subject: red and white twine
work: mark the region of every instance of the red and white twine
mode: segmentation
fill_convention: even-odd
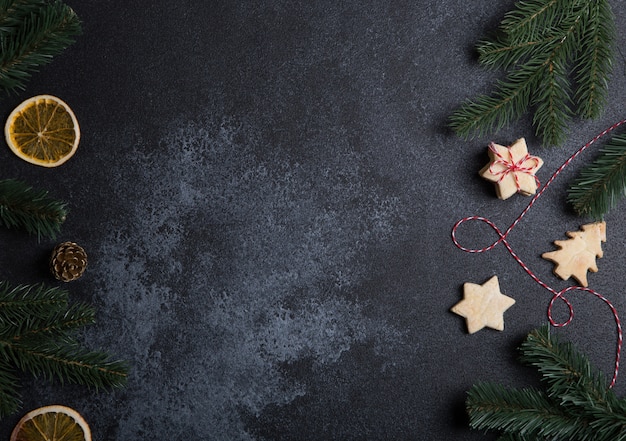
[[[508,159],[498,152],[494,142],[490,142],[489,147],[490,151],[498,158],[489,166],[489,172],[494,176],[499,177],[497,182],[501,182],[507,175],[512,174],[514,179],[515,184],[518,191],[521,189],[518,173],[522,173],[530,175],[534,177],[537,187],[540,187],[540,183],[537,177],[533,173],[540,163],[538,158],[527,153],[526,155],[516,162],[514,162],[512,153],[510,149],[508,149],[509,155]],[[504,167],[500,170],[495,170],[495,165],[500,165]],[[533,163],[535,164],[529,167],[526,163]]]
[[[626,123],[626,118],[616,123],[603,131],[581,147],[562,164],[553,174],[542,188],[536,193],[527,206],[508,228],[504,233],[490,220],[481,216],[472,216],[464,218],[455,223],[452,229],[452,239],[455,245],[463,251],[470,253],[482,253],[490,250],[502,243],[511,255],[530,277],[541,286],[552,294],[547,311],[549,323],[555,327],[564,327],[571,323],[575,314],[572,304],[564,295],[572,291],[582,291],[593,295],[603,301],[610,309],[614,318],[617,330],[617,344],[613,376],[609,387],[611,388],[615,385],[619,371],[620,361],[623,339],[622,326],[616,309],[607,298],[592,289],[580,286],[571,286],[559,291],[551,287],[534,274],[515,252],[506,238],[527,213],[539,198],[562,171],[584,151],[602,137]],[[498,239],[484,248],[478,249],[467,248],[461,245],[457,238],[457,229],[464,223],[469,221],[478,221],[486,223],[497,233]],[[558,322],[553,318],[552,309],[556,300],[561,300],[566,304],[569,313],[566,321]]]

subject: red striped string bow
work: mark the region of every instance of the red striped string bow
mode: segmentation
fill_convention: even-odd
[[[514,259],[533,280],[552,294],[548,307],[547,314],[549,323],[555,327],[564,327],[571,323],[574,317],[574,309],[566,294],[576,291],[581,291],[592,295],[604,302],[610,310],[613,316],[617,331],[617,341],[613,376],[609,387],[612,388],[615,384],[618,376],[623,339],[621,322],[616,309],[610,301],[601,294],[590,288],[574,285],[558,291],[540,279],[522,260],[513,249],[507,239],[509,234],[519,223],[559,174],[584,151],[601,138],[626,123],[626,118],[606,129],[582,146],[563,163],[552,175],[546,183],[534,196],[526,207],[504,233],[490,220],[481,216],[472,216],[461,219],[455,223],[452,229],[452,239],[455,245],[463,251],[470,253],[483,253],[495,248],[498,244],[502,243]],[[464,247],[457,238],[457,230],[463,224],[470,221],[479,221],[485,223],[494,230],[498,238],[492,243],[484,248],[476,249]],[[565,321],[558,321],[554,319],[552,311],[557,299],[566,305],[569,315]],[[512,166],[514,168],[525,167],[522,161],[519,161]]]
[[[535,180],[538,189],[540,185],[539,179],[534,174],[535,170],[543,163],[538,158],[527,153],[516,161],[511,150],[507,148],[508,158],[501,154],[496,147],[495,143],[491,142],[488,149],[494,154],[497,159],[493,161],[489,167],[489,172],[493,175],[499,178],[497,182],[501,182],[505,177],[511,174],[513,176],[516,187],[519,192],[522,189],[518,173],[526,174],[532,176]]]

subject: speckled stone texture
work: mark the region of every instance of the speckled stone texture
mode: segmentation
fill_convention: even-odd
[[[479,177],[489,140],[504,144],[523,136],[545,163],[538,176],[542,183],[580,145],[625,115],[626,67],[618,52],[606,113],[597,121],[573,121],[565,148],[542,149],[527,118],[485,139],[462,141],[446,128],[446,117],[465,99],[489,90],[498,74],[479,67],[471,46],[494,28],[515,2],[471,1],[207,1],[68,1],[82,18],[84,32],[74,45],[35,75],[24,92],[2,98],[0,108],[5,117],[23,98],[43,92],[58,95],[74,109],[82,128],[81,146],[71,161],[55,170],[39,169],[0,149],[4,177],[20,178],[68,202],[71,213],[57,241],[39,241],[14,231],[1,231],[3,277],[18,283],[58,283],[47,274],[46,257],[57,242],[70,240],[84,247],[90,264],[82,279],[65,285],[73,297],[95,305],[98,322],[79,336],[87,346],[106,350],[131,362],[128,387],[108,393],[24,377],[24,410],[55,402],[72,406],[86,416],[97,440],[483,440],[496,438],[469,430],[463,406],[466,391],[477,381],[491,380],[518,386],[537,384],[535,372],[518,364],[515,349],[530,329],[545,323],[549,294],[527,277],[502,246],[483,255],[468,255],[455,248],[449,236],[453,223],[467,215],[485,215],[505,229],[530,199],[517,195],[506,201],[496,199],[492,185]],[[581,165],[595,156],[596,149],[566,171],[509,238],[518,253],[540,276],[561,287],[541,253],[583,223],[565,203],[567,186]],[[577,319],[560,333],[580,346],[604,372],[611,373],[616,336],[610,313],[601,301],[581,295],[573,299]],[[505,313],[505,331],[484,330],[468,336],[463,319],[448,310],[461,299],[463,282],[482,284],[495,274],[516,304]],[[590,285],[610,298],[626,317],[623,270],[626,265],[624,203],[607,217],[607,241],[599,272],[590,276]],[[463,243],[478,248],[495,239],[492,230],[467,224],[459,234]],[[620,47],[625,45],[626,15],[614,1]],[[20,414],[0,421],[0,439],[6,439]],[[624,394],[626,382],[617,380],[616,392]]]

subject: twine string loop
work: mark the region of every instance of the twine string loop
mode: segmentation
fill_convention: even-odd
[[[481,253],[489,251],[494,248],[500,243],[506,240],[506,237],[496,225],[490,220],[484,217],[480,216],[471,216],[459,220],[453,227],[452,232],[452,238],[455,245],[460,249],[465,252],[472,253]],[[480,221],[487,224],[495,231],[499,238],[489,245],[483,248],[477,249],[471,248],[467,248],[461,245],[457,238],[457,230],[460,226],[469,221]]]

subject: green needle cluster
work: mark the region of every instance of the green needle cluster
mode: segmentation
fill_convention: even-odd
[[[127,367],[124,362],[110,360],[107,354],[83,348],[71,332],[95,321],[94,309],[83,303],[69,304],[67,291],[42,285],[23,286],[11,287],[7,282],[0,282],[0,416],[6,416],[16,411],[20,407],[19,380],[19,370],[45,379],[84,385],[97,389],[102,388],[120,387],[125,384],[127,377]]]
[[[582,170],[579,176],[569,188],[568,199],[579,216],[589,216],[599,220],[603,218],[606,213],[616,206],[619,201],[626,195],[626,135],[616,135],[605,145],[596,159]]]
[[[68,6],[58,0],[51,1],[41,0],[0,0],[0,88],[9,91],[24,89],[26,82],[39,67],[48,63],[57,55],[74,42],[74,37],[81,33],[81,24],[75,12]]]
[[[522,0],[517,3],[515,9],[507,13],[495,35],[478,43],[479,63],[488,68],[506,70],[506,79],[498,81],[492,94],[479,96],[466,102],[450,116],[450,126],[460,136],[465,138],[497,131],[531,111],[536,132],[545,145],[559,145],[564,142],[568,123],[575,114],[583,118],[594,118],[600,115],[606,100],[608,80],[612,65],[612,48],[615,38],[614,16],[607,0]]]
[[[34,189],[21,181],[10,179],[0,180],[0,225],[10,228],[20,228],[32,234],[36,234],[39,238],[44,237],[54,238],[60,230],[61,225],[66,219],[67,211],[65,203],[51,198],[46,191]]]
[[[570,343],[564,343],[550,333],[548,326],[531,332],[521,347],[523,363],[536,367],[541,374],[546,391],[533,388],[515,389],[492,383],[481,383],[473,386],[468,393],[466,406],[470,419],[470,426],[475,429],[497,431],[501,433],[500,441],[536,441],[559,440],[582,441],[611,441],[626,440],[626,400],[617,398],[602,374]]]

